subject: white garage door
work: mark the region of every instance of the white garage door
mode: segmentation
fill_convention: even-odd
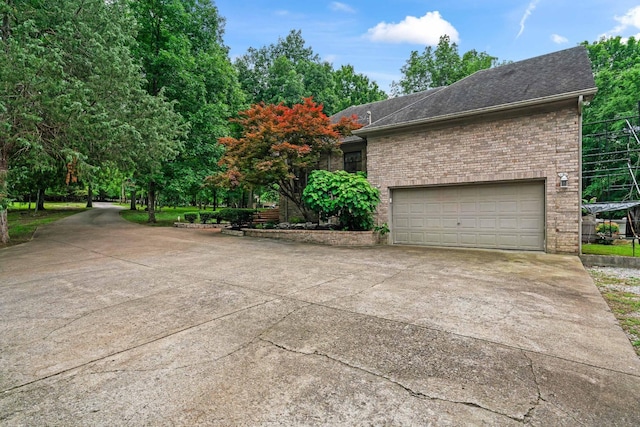
[[[398,189],[392,191],[392,213],[393,243],[404,244],[530,250],[544,250],[545,225],[544,220],[544,182],[528,182],[526,183],[469,185],[459,186]]]

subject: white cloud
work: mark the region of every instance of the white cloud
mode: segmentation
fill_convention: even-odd
[[[614,19],[620,24],[610,31],[607,35],[615,35],[621,33],[630,27],[640,29],[640,6],[636,6],[628,11],[625,15],[621,16],[615,16]]]
[[[338,12],[354,13],[357,11],[356,10],[347,4],[335,1],[330,4],[331,11],[332,10]]]
[[[551,39],[554,43],[559,44],[563,44],[568,43],[568,39],[566,37],[556,34],[552,34],[551,37]]]
[[[398,23],[389,23],[383,22],[379,23],[374,27],[368,30],[367,35],[370,40],[391,43],[411,43],[429,45],[437,45],[441,36],[448,35],[452,42],[459,42],[459,36],[458,32],[451,23],[443,19],[438,11],[428,12],[423,16],[419,18],[411,16],[407,16],[404,20]]]
[[[520,29],[516,37],[517,38],[519,38],[522,33],[524,32],[525,26],[526,21],[535,9],[539,1],[540,0],[532,0],[529,4],[525,12],[520,21]]]

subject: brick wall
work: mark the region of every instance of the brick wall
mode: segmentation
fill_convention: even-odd
[[[390,190],[395,187],[482,183],[497,181],[528,180],[545,180],[546,206],[546,252],[579,253],[580,201],[580,128],[581,124],[576,103],[565,103],[544,111],[540,110],[507,117],[492,116],[481,119],[462,121],[449,125],[390,135],[368,137],[367,150],[368,180],[381,190],[381,202],[378,209],[378,222],[388,222],[392,226],[389,205]],[[568,189],[560,189],[559,173],[566,173],[569,179]]]

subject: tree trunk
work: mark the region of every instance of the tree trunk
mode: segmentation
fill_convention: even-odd
[[[148,223],[156,223],[155,212],[156,187],[156,183],[152,181],[149,183],[148,200]]]
[[[92,200],[93,195],[92,190],[92,186],[90,183],[88,187],[87,202],[86,206],[87,208],[91,208],[93,207]]]
[[[44,199],[45,193],[44,189],[40,188],[37,189],[36,205],[35,212],[37,212],[40,210],[45,210],[44,205]]]
[[[4,157],[0,159],[0,243],[4,244],[8,244],[10,239],[9,240],[8,222],[6,200],[8,195],[7,182],[8,168],[7,161]]]
[[[136,189],[132,190],[130,197],[131,197],[130,204],[130,210],[134,210],[133,211],[137,210],[136,203]]]

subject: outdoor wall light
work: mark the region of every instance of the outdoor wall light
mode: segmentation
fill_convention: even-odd
[[[560,187],[564,189],[568,188],[568,178],[566,173],[562,173],[558,174],[560,178]]]

